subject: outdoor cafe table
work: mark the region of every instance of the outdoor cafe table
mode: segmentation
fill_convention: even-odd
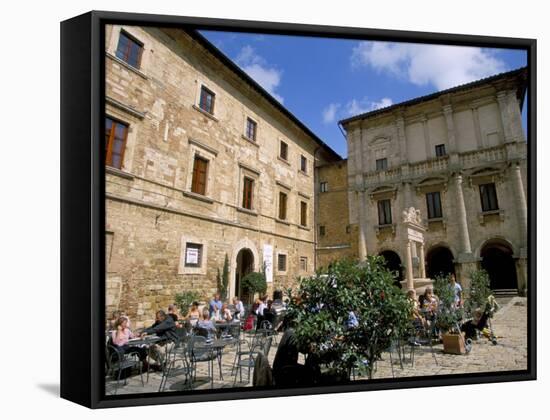
[[[162,338],[155,335],[150,335],[152,336],[146,336],[141,338],[131,339],[128,341],[128,345],[133,346],[139,347],[142,346],[148,347],[162,340]]]
[[[216,356],[218,360],[219,371],[220,375],[220,379],[223,380],[222,365],[222,357],[223,349],[228,345],[233,344],[237,341],[232,338],[230,339],[216,339],[209,342],[201,343],[196,343],[195,345],[197,349],[208,349],[216,352]]]
[[[214,324],[217,330],[226,330],[234,326],[239,325],[240,325],[240,321],[236,320],[237,321],[224,322],[226,321],[216,321]]]

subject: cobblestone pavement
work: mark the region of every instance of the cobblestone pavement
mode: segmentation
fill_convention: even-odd
[[[453,355],[443,353],[441,344],[433,345],[433,355],[429,346],[415,347],[414,356],[414,367],[411,363],[409,351],[405,356],[402,369],[395,353],[391,359],[388,353],[383,354],[383,360],[379,361],[373,379],[382,378],[424,376],[465,373],[491,372],[517,370],[527,369],[527,302],[525,298],[500,299],[501,308],[495,315],[493,322],[493,329],[498,338],[498,344],[494,345],[484,338],[474,341],[472,351],[465,355]],[[252,370],[248,381],[246,368],[242,373],[242,383],[238,375],[231,375],[235,352],[233,348],[225,348],[222,359],[222,369],[224,380],[220,380],[218,365],[214,365],[214,388],[226,388],[251,386]],[[117,391],[118,395],[124,394],[158,392],[161,378],[160,372],[149,373],[148,381],[144,373],[145,385],[142,385],[139,375],[132,376],[124,384],[120,384]],[[210,389],[210,383],[207,377],[206,364],[201,363],[192,389]],[[177,391],[187,389],[182,377],[174,377],[168,383],[165,391]],[[116,382],[109,380],[106,384],[107,393],[112,394],[115,388]],[[270,350],[269,359],[271,365],[277,348],[276,345]],[[393,375],[390,361],[393,360]]]

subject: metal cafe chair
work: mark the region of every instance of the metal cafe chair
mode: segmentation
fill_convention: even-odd
[[[114,396],[117,393],[122,375],[122,372],[128,369],[131,369],[135,367],[139,367],[140,377],[143,386],[144,385],[142,367],[138,353],[134,352],[124,354],[126,353],[112,344],[110,340],[106,343],[105,349],[106,361],[106,377],[112,377],[116,376],[116,385],[114,391]],[[124,379],[124,386],[127,382],[126,376]]]
[[[197,335],[192,335],[189,339],[187,348],[188,352],[188,357],[190,361],[191,371],[191,383],[196,380],[197,368],[197,364],[202,362],[207,364],[207,376],[211,383],[211,388],[213,388],[213,361],[215,360],[216,356],[213,348],[209,346],[205,337]]]
[[[185,335],[180,335],[174,344],[174,345],[170,351],[166,356],[166,366],[163,371],[161,381],[159,385],[159,393],[165,390],[169,378],[176,378],[183,375],[185,379],[185,383],[190,389],[191,383],[192,367],[189,358],[188,346],[189,340],[189,336]]]
[[[242,369],[245,368],[247,369],[247,382],[250,382],[250,370],[254,368],[255,362],[256,357],[259,352],[263,352],[266,358],[268,354],[271,346],[272,340],[271,336],[267,337],[261,334],[256,334],[248,352],[241,352],[244,354],[239,354],[237,362],[235,366],[239,372],[239,380],[242,384]],[[235,374],[234,385],[235,386],[237,378],[236,372]]]

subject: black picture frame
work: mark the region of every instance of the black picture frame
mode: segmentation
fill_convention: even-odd
[[[91,408],[97,408],[284,396],[485,383],[532,380],[536,379],[536,119],[536,40],[511,38],[325,26],[112,12],[92,11],[61,23],[61,397]],[[528,71],[528,209],[529,221],[528,242],[529,246],[528,273],[530,284],[528,291],[528,367],[526,371],[420,377],[310,388],[225,390],[198,391],[186,395],[175,393],[122,395],[114,397],[103,395],[104,342],[102,336],[104,325],[105,291],[104,214],[105,206],[104,169],[101,152],[105,103],[104,80],[104,25],[110,23],[134,25],[171,26],[244,32],[344,38],[350,37],[377,40],[523,49],[527,51]]]

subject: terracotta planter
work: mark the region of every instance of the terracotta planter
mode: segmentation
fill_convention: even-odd
[[[456,334],[447,333],[443,335],[443,347],[445,353],[456,354],[466,354],[465,345],[465,340],[464,333]]]

